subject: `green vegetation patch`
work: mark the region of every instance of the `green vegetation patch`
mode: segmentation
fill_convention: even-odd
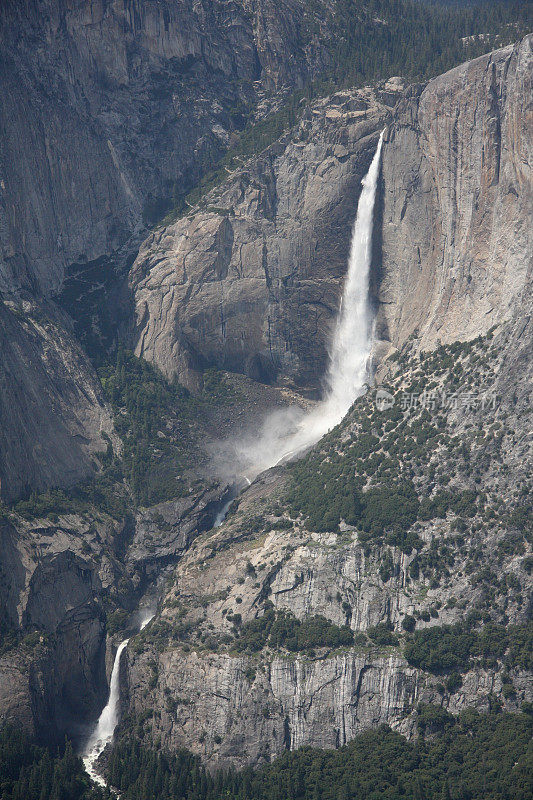
[[[299,620],[288,612],[267,608],[263,616],[257,618],[239,627],[237,637],[231,648],[238,652],[257,652],[268,646],[274,649],[286,649],[292,652],[301,652],[325,647],[334,649],[340,647],[353,645],[354,635],[349,626],[338,626],[330,622],[321,615],[315,615]],[[239,624],[239,619],[235,620],[235,616],[231,619]]]
[[[530,671],[533,667],[533,621],[525,624],[506,627],[490,623],[485,625],[480,629],[469,629],[466,624],[460,623],[453,625],[433,626],[414,632],[412,639],[405,645],[405,657],[410,664],[425,671],[437,674],[456,671],[465,672],[477,665],[494,668],[501,659],[508,668],[517,668]]]
[[[99,374],[106,398],[113,408],[115,428],[123,442],[122,464],[124,475],[138,504],[151,505],[161,501],[181,496],[188,487],[183,478],[183,473],[197,454],[194,434],[196,403],[187,390],[176,382],[169,382],[154,366],[125,350],[118,349],[115,365],[100,367]],[[166,426],[167,419],[171,421],[172,438]]]
[[[451,528],[461,534],[473,532],[485,523],[509,530],[498,551],[501,558],[509,554],[524,552],[533,517],[529,485],[520,486],[506,504],[483,490],[482,471],[495,466],[500,470],[502,425],[499,419],[501,412],[496,406],[485,408],[481,416],[469,415],[466,427],[457,435],[457,420],[446,404],[454,397],[473,396],[479,403],[490,394],[494,382],[498,350],[492,343],[493,333],[471,341],[442,345],[432,352],[410,355],[411,344],[392,358],[402,368],[390,381],[388,389],[396,401],[390,409],[378,410],[373,391],[357,399],[346,418],[303,458],[289,465],[290,482],[285,501],[293,518],[300,518],[308,529],[319,532],[339,532],[342,522],[356,527],[360,542],[368,549],[374,544],[395,546],[407,553],[424,548],[418,533],[428,521],[450,518]],[[454,552],[464,544],[464,537],[458,536],[446,542],[432,541],[429,552],[419,555],[412,566],[411,577],[416,578],[419,573],[447,576],[455,558]]]

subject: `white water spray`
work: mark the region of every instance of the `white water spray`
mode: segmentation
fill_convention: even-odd
[[[109,696],[108,701],[101,713],[94,730],[88,740],[82,756],[85,768],[89,776],[98,784],[102,786],[106,785],[102,777],[96,772],[95,764],[107,745],[112,739],[118,720],[120,692],[120,665],[122,653],[130,640],[125,638],[117,649],[111,675]],[[144,628],[154,616],[152,612],[147,610],[141,621],[140,630]]]
[[[270,414],[263,424],[260,434],[231,444],[232,452],[228,460],[239,463],[246,474],[255,477],[262,471],[278,464],[300,453],[315,443],[342,420],[355,400],[362,392],[368,377],[368,368],[372,342],[371,317],[368,299],[369,277],[372,247],[373,217],[384,130],[380,136],[376,151],[368,171],[362,182],[362,188],[352,232],[348,269],[330,351],[330,360],[326,381],[326,393],[324,399],[307,413],[298,408],[291,408]]]

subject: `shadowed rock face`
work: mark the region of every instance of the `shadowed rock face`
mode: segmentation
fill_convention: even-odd
[[[0,349],[2,360],[0,378],[0,500],[12,500],[29,488],[41,490],[58,485],[69,486],[94,471],[93,457],[95,453],[104,451],[107,445],[101,434],[113,435],[111,416],[104,403],[100,387],[87,358],[65,326],[65,318],[52,304],[38,305],[30,301],[0,303]]]
[[[94,716],[104,699],[105,685],[105,618],[97,597],[102,590],[102,582],[93,563],[81,554],[92,548],[87,544],[83,545],[83,522],[72,515],[69,522],[72,527],[80,526],[79,532],[49,525],[31,531],[31,525],[19,531],[7,523],[0,524],[0,560],[2,575],[0,602],[5,622],[16,628],[19,624],[27,633],[19,646],[0,655],[0,703],[2,719],[16,721],[27,729],[49,740],[55,739],[74,715],[78,720]],[[100,546],[101,578],[111,571],[108,557],[103,558]]]
[[[208,363],[247,373],[261,380],[278,380],[316,387],[323,372],[332,318],[336,314],[341,281],[345,273],[350,226],[354,218],[361,177],[367,169],[379,129],[386,124],[381,189],[376,224],[372,286],[377,308],[377,358],[418,329],[423,347],[475,336],[509,317],[517,299],[523,294],[531,259],[531,107],[523,100],[531,95],[531,36],[520,42],[464,65],[430,82],[423,91],[415,87],[400,93],[401,83],[392,81],[375,92],[360,90],[335,96],[311,108],[294,134],[279,141],[205,198],[201,209],[152,234],[142,246],[131,274],[136,308],[136,352],[193,386],[195,370]],[[393,103],[400,98],[393,112],[379,101]]]
[[[0,11],[2,105],[0,119],[0,291],[7,292],[22,286],[48,294],[58,290],[68,266],[107,255],[123,244],[130,235],[161,214],[172,197],[183,192],[226,147],[258,91],[297,84],[319,72],[326,54],[325,45],[297,45],[305,3],[298,0],[283,6],[272,0],[260,0],[248,11],[248,3],[211,0],[154,3],[131,0],[68,3],[64,0],[5,0]]]

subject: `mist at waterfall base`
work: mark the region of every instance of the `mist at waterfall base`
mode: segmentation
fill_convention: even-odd
[[[106,747],[112,740],[115,729],[118,722],[120,694],[120,664],[122,654],[130,639],[125,639],[120,644],[116,652],[111,675],[109,696],[107,704],[102,711],[94,729],[88,739],[83,749],[82,758],[86,771],[93,781],[102,786],[106,785],[105,781],[96,770],[96,762]],[[154,615],[154,611],[150,609],[144,609],[140,619],[140,631],[150,622]]]
[[[216,457],[222,473],[235,475],[236,471],[250,481],[263,471],[295,456],[315,443],[342,420],[357,397],[362,393],[369,376],[369,365],[372,341],[372,317],[369,301],[369,275],[371,260],[374,207],[380,168],[381,152],[384,132],[382,132],[370,167],[362,182],[362,188],[352,231],[348,269],[329,353],[329,365],[326,377],[324,398],[308,412],[295,406],[270,413],[263,422],[260,431],[220,443],[217,449]]]

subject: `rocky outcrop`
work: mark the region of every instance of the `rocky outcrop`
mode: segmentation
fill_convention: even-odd
[[[175,651],[163,655],[158,662],[158,692],[168,699],[161,709],[161,716],[153,726],[155,735],[164,730],[161,742],[166,749],[176,749],[185,745],[214,764],[239,767],[268,762],[286,750],[306,745],[322,748],[334,748],[343,745],[364,729],[384,723],[408,732],[410,719],[402,726],[397,724],[405,712],[420,695],[418,673],[395,656],[346,653],[322,660],[274,657],[268,664],[258,663],[248,658],[234,658],[215,654],[204,658],[195,652],[184,655]],[[134,700],[142,709],[141,692],[146,690],[151,673],[148,658],[136,660],[129,678],[135,682]]]
[[[417,715],[409,713],[417,703],[441,704],[442,700],[435,680],[429,680],[395,654],[353,652],[333,655],[326,659],[285,658],[275,657],[266,664],[247,658],[235,658],[214,654],[206,657],[194,652],[184,654],[174,651],[163,654],[157,661],[157,693],[160,700],[156,716],[146,724],[152,738],[160,740],[163,748],[173,750],[187,747],[214,766],[241,767],[267,763],[287,750],[307,746],[332,749],[343,745],[365,730],[385,723],[407,736],[415,735]],[[491,698],[501,692],[501,681],[492,673],[479,670],[465,676],[462,690],[447,706],[448,712],[456,714],[468,707],[484,712],[490,708]],[[149,692],[150,679],[154,678],[152,655],[135,660],[128,679],[135,682],[134,708],[145,711],[141,695]],[[532,697],[529,676],[525,674],[515,682],[521,697]]]
[[[88,359],[70,333],[68,320],[51,304],[38,304],[29,300],[4,302],[0,301],[0,348],[2,365],[0,372],[0,500],[12,500],[29,490],[42,490],[59,485],[68,486],[93,473],[97,464],[95,456],[106,449],[105,436],[114,438],[110,413],[103,400],[101,389]]]

